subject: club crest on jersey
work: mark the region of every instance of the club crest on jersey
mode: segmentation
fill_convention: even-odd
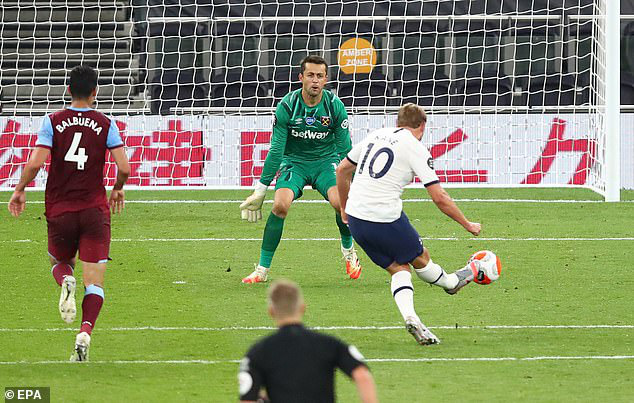
[[[314,124],[316,120],[315,117],[311,116],[309,116],[305,118],[305,121],[307,125],[312,125]]]
[[[330,124],[331,119],[330,116],[321,116],[321,125],[324,126],[329,126]]]

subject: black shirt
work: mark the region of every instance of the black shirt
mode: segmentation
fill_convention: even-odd
[[[309,330],[299,323],[281,327],[278,331],[255,344],[248,352],[239,367],[240,400],[257,400],[260,389],[264,387],[271,402],[334,402],[334,369],[339,368],[350,377],[355,368],[363,364],[363,357],[354,346],[349,346],[334,337]]]

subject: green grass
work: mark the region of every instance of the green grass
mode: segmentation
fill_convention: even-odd
[[[493,249],[503,260],[501,280],[489,286],[470,285],[454,297],[415,280],[415,301],[418,313],[443,341],[439,346],[418,347],[404,329],[370,330],[337,329],[329,332],[358,347],[368,359],[413,358],[420,359],[507,358],[503,361],[464,361],[370,362],[382,402],[462,401],[631,401],[634,391],[634,359],[520,360],[529,357],[634,356],[634,328],[484,328],[491,325],[633,325],[634,278],[632,274],[633,240],[539,240],[545,238],[617,238],[634,236],[634,203],[583,203],[463,202],[459,204],[468,217],[483,224],[482,239],[475,239],[438,211],[431,202],[405,203],[405,209],[435,260],[450,272],[463,265],[469,254],[478,249]],[[260,241],[146,241],[150,238],[261,238],[264,223],[250,224],[240,221],[237,203],[176,204],[128,204],[123,215],[113,217],[112,259],[106,277],[106,300],[95,329],[90,364],[32,363],[68,359],[76,330],[60,322],[56,306],[59,291],[50,275],[46,252],[46,227],[42,204],[29,204],[25,214],[15,221],[4,209],[0,216],[0,329],[31,329],[27,331],[0,331],[0,362],[25,361],[20,364],[0,364],[0,389],[9,386],[51,386],[52,401],[203,401],[226,402],[237,400],[236,363],[252,343],[270,330],[140,330],[142,326],[200,328],[272,326],[265,307],[266,284],[246,286],[239,281],[252,270],[259,253]],[[302,285],[308,305],[306,323],[311,326],[401,326],[400,316],[391,297],[388,276],[361,253],[365,271],[357,282],[346,278],[337,241],[284,240],[273,261],[272,278],[291,278]],[[284,238],[337,238],[332,209],[325,204],[295,204],[285,225]],[[601,200],[596,194],[583,190],[488,189],[464,190],[449,190],[455,199],[548,199]],[[127,199],[238,200],[249,194],[245,191],[128,191]],[[337,377],[338,401],[357,401],[355,387],[340,373]],[[219,363],[114,363],[114,361],[210,360]],[[407,190],[405,198],[424,198],[424,190]],[[31,192],[28,200],[43,200],[42,193]],[[634,192],[622,192],[623,200],[634,200]],[[305,199],[319,198],[314,191],[307,191]],[[3,192],[0,199],[4,205],[10,194]],[[272,206],[265,203],[265,217]]]

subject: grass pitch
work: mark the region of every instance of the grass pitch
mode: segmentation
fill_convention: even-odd
[[[364,271],[359,281],[346,278],[332,209],[325,203],[295,203],[285,224],[284,236],[273,262],[271,278],[290,278],[302,286],[308,306],[305,321],[308,326],[331,327],[327,331],[358,347],[368,360],[383,402],[464,401],[632,401],[634,394],[634,275],[634,203],[469,201],[457,202],[469,219],[483,223],[483,234],[476,239],[436,209],[429,200],[403,204],[434,260],[450,272],[463,266],[471,252],[489,248],[499,255],[504,266],[500,280],[489,286],[469,285],[454,297],[414,279],[416,309],[423,320],[441,338],[441,345],[419,347],[405,330],[389,290],[389,277],[360,251]],[[237,401],[237,362],[254,341],[272,331],[265,304],[266,284],[244,285],[239,282],[257,262],[264,223],[250,224],[239,220],[238,202],[190,203],[138,203],[142,200],[241,200],[249,193],[242,191],[128,191],[126,212],[113,218],[112,262],[107,266],[105,303],[93,334],[90,364],[67,364],[81,312],[74,327],[61,322],[57,309],[59,290],[51,276],[46,253],[46,224],[41,203],[28,203],[26,213],[16,221],[5,209],[10,193],[1,193],[0,239],[0,389],[11,386],[51,386],[51,401],[205,401],[222,402]],[[448,190],[455,199],[601,200],[596,194],[582,190]],[[357,401],[355,387],[344,375],[337,374],[337,395],[340,402]],[[424,190],[407,190],[405,198],[425,198]],[[42,201],[42,193],[27,193],[28,201]],[[307,191],[302,200],[319,199],[315,191]],[[634,200],[634,192],[624,192],[624,199]],[[272,204],[264,204],[265,219]]]

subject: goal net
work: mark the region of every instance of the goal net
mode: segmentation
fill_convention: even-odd
[[[1,9],[1,89],[0,190],[14,186],[33,146],[42,115],[70,104],[65,82],[69,70],[80,62],[96,67],[100,75],[97,108],[116,117],[133,167],[129,185],[147,188],[170,187],[250,187],[259,176],[268,151],[274,107],[285,94],[299,87],[299,63],[308,54],[322,55],[329,63],[329,87],[347,106],[353,144],[378,127],[394,124],[398,106],[408,101],[424,106],[430,117],[423,141],[430,149],[438,175],[444,183],[454,186],[584,186],[605,194],[607,185],[606,92],[608,50],[606,10],[607,0],[525,1],[403,1],[241,2],[215,3],[96,0],[92,1],[57,0],[17,2]],[[108,183],[112,185],[116,171],[111,162],[107,167]],[[47,174],[43,172],[32,185],[42,187]]]

